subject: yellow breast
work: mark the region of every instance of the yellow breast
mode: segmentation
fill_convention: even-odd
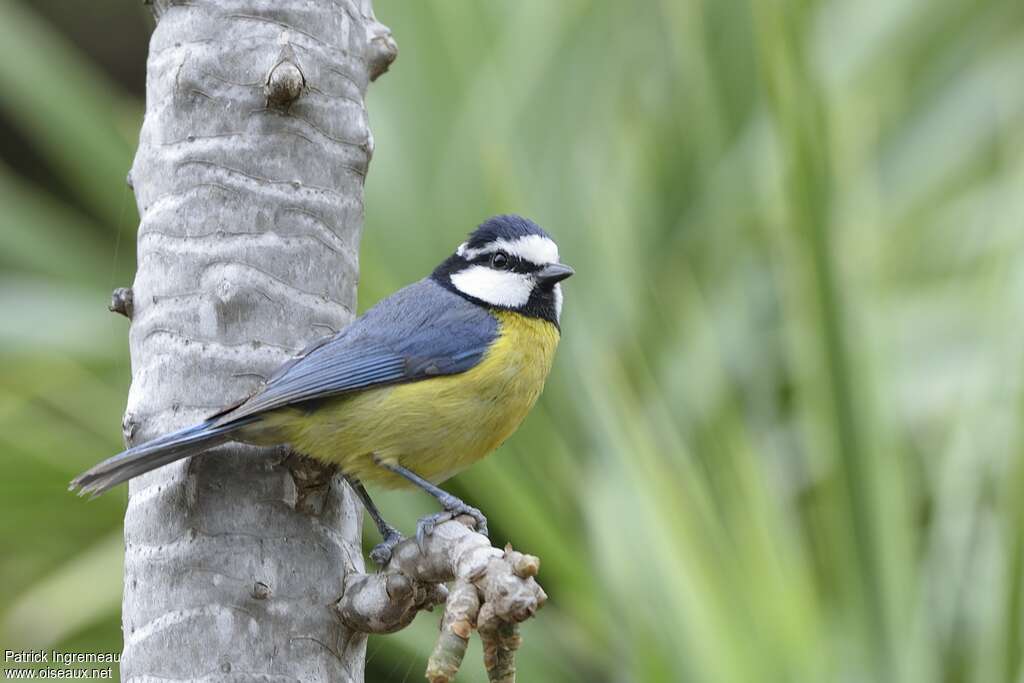
[[[436,483],[447,479],[497,448],[520,424],[538,399],[551,366],[560,333],[551,322],[502,311],[495,313],[500,325],[500,334],[479,363],[467,372],[370,390],[339,398],[308,415],[292,409],[281,411],[269,420],[298,452],[338,464],[343,472],[364,481],[395,487],[408,485],[406,481],[377,466],[377,462],[397,463]]]

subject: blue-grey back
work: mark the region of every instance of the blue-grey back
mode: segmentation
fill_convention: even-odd
[[[385,298],[339,333],[314,343],[297,358],[281,367],[260,391],[243,403],[218,418],[216,424],[224,424],[246,416],[377,386],[421,380],[429,377],[464,372],[477,364],[498,334],[498,321],[486,309],[463,298],[427,278],[410,285]]]

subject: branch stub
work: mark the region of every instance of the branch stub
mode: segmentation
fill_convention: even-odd
[[[134,311],[133,292],[132,288],[121,287],[114,290],[111,296],[111,300],[108,306],[108,310],[123,315],[130,320],[133,316]]]
[[[266,79],[264,89],[268,106],[286,109],[298,99],[306,85],[305,77],[299,65],[294,50],[288,42],[286,33],[282,38],[282,48],[274,65],[269,72]]]

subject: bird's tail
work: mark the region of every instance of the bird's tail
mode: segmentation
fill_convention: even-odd
[[[229,441],[231,432],[256,419],[251,418],[216,426],[214,419],[165,435],[126,450],[101,462],[77,477],[70,483],[69,490],[78,490],[79,495],[89,494],[96,496],[123,482],[177,460],[196,455],[213,447]]]

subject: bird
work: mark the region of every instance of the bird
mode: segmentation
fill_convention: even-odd
[[[421,543],[439,523],[467,514],[481,534],[488,535],[486,516],[438,485],[497,449],[519,427],[542,393],[561,336],[562,282],[575,271],[561,262],[557,244],[539,225],[518,215],[499,215],[482,222],[430,275],[387,296],[339,332],[317,340],[280,367],[259,389],[241,402],[219,411],[200,423],[135,446],[105,460],[75,478],[68,488],[96,496],[131,478],[230,441],[260,446],[286,446],[295,452],[333,466],[345,477],[383,537],[369,557],[384,565],[403,536],[385,520],[363,484],[392,488],[419,488],[435,497],[443,510],[417,521],[416,535]]]

